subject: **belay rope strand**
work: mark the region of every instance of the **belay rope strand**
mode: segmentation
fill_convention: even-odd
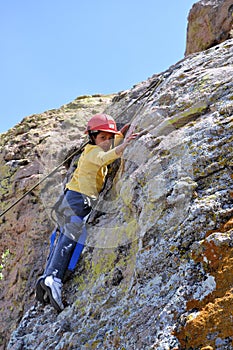
[[[24,194],[17,200],[0,214],[0,218],[1,217],[5,214],[17,204],[24,198],[29,194],[37,187],[42,183],[48,178],[57,172],[59,168],[65,164],[66,162],[72,158],[77,154],[88,144],[89,140],[84,143],[74,152],[61,163],[55,168],[47,175],[38,182],[33,186]]]
[[[56,167],[47,175],[39,181],[17,200],[3,211],[0,215],[0,218],[13,208],[16,205],[24,198],[29,194],[37,187],[47,179],[58,171],[58,169],[64,165],[65,163],[76,155],[80,153],[84,147],[88,144],[89,140],[87,140],[75,151],[61,163]],[[160,79],[155,82],[149,85],[149,87],[134,101],[121,112],[118,116],[118,117],[123,114],[137,102],[146,95],[151,88],[152,90],[148,97],[135,113],[132,118],[133,120],[137,114],[141,111],[144,106],[146,102],[152,95],[156,88],[160,85],[163,80],[164,79]],[[141,132],[143,133],[139,133],[139,136],[140,135],[145,132]]]
[[[149,95],[139,108],[134,114],[131,120],[132,121],[135,119],[135,118],[144,107],[146,103],[150,98],[153,94],[159,85],[162,83],[163,79],[161,77],[160,79],[149,86],[143,94],[138,97],[141,97],[137,99],[134,103],[138,101],[137,100],[141,99],[151,88],[151,93],[150,91]],[[143,135],[144,133],[149,131],[148,129],[139,133],[139,136]],[[128,130],[130,131],[135,128],[135,124],[134,126],[133,123],[131,124],[131,128]]]
[[[123,114],[137,102],[147,94],[150,89],[152,89],[152,90],[145,102],[140,106],[139,110],[136,111],[132,118],[133,120],[135,117],[141,110],[145,104],[146,101],[151,97],[153,93],[160,84],[162,83],[163,79],[164,78],[161,78],[151,84],[149,86],[146,90],[146,91],[142,93],[139,97],[123,110],[118,116],[118,117]]]

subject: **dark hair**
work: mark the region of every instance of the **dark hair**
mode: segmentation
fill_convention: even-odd
[[[89,139],[89,143],[93,145],[95,145],[95,140],[97,136],[100,132],[101,131],[96,130],[98,131],[88,131]]]

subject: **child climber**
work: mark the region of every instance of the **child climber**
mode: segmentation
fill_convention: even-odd
[[[124,150],[132,139],[136,138],[136,134],[132,134],[128,137],[120,144],[112,148],[115,136],[122,140],[127,127],[125,127],[120,131],[118,131],[114,120],[111,116],[104,114],[96,114],[88,121],[86,132],[89,136],[89,142],[85,147],[83,152],[79,160],[78,165],[69,183],[67,183],[64,197],[57,211],[57,217],[61,233],[59,239],[48,259],[44,274],[37,280],[36,289],[36,299],[43,303],[46,293],[50,303],[56,310],[60,311],[64,308],[61,297],[62,289],[62,282],[77,243],[82,233],[83,223],[83,219],[88,216],[94,203],[97,199],[100,192],[103,187],[108,170],[107,166],[115,160],[121,157]]]

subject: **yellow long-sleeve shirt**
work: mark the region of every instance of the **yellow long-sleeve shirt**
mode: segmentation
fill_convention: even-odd
[[[121,156],[117,155],[114,148],[106,152],[100,147],[95,145],[88,144],[85,148],[79,160],[77,168],[74,173],[69,183],[67,183],[66,188],[70,190],[76,191],[84,194],[92,198],[97,198],[99,193],[103,187],[106,175],[108,170],[107,166],[115,160]]]

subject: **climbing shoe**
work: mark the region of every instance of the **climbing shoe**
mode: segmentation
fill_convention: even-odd
[[[47,294],[49,298],[50,303],[56,310],[60,312],[61,311],[64,309],[64,305],[63,305],[61,297],[62,287],[62,283],[60,279],[51,275],[50,275],[46,277],[41,281],[41,285],[42,285],[44,290]]]
[[[43,287],[43,283],[46,276],[43,276],[39,277],[36,283],[36,291],[35,296],[36,300],[43,304],[44,305],[49,302],[49,299],[47,294]]]

